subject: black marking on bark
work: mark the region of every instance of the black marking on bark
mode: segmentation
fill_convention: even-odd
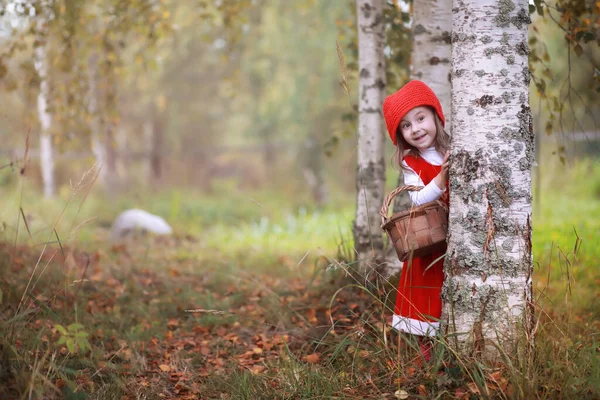
[[[429,60],[430,65],[436,65],[440,63],[445,64],[450,64],[450,60],[447,58],[440,59],[440,58],[434,56]]]
[[[440,41],[448,45],[452,43],[452,39],[450,33],[447,31],[445,31],[441,33],[441,35],[432,39],[433,42],[438,42]]]
[[[364,3],[361,8],[361,10],[365,19],[369,19],[373,10],[373,7],[368,3]]]
[[[511,19],[511,21],[517,28],[521,29],[523,25],[527,25],[531,23],[531,20],[529,12],[523,8],[521,8],[518,12],[516,16]]]
[[[529,85],[531,80],[529,68],[528,66],[524,66],[522,72],[524,83],[527,85]]]
[[[461,150],[454,155],[453,159],[453,163],[460,174],[467,183],[478,177],[477,171],[478,173],[480,165],[479,160],[471,156],[469,152]]]
[[[417,24],[414,29],[414,34],[416,35],[428,32],[426,28],[421,24]]]
[[[453,32],[451,36],[451,41],[452,43],[461,42],[467,42],[465,41],[475,42],[477,37],[473,33],[472,35],[468,35],[462,32],[460,33],[455,33]]]
[[[530,50],[528,45],[526,41],[522,41],[517,44],[516,49],[518,54],[523,56],[527,56],[530,54]]]
[[[520,163],[520,168],[523,170],[528,170],[530,166],[533,159],[534,146],[533,120],[530,108],[526,104],[521,104],[521,109],[517,115],[519,122],[519,132],[521,137],[525,142],[525,157],[526,161],[522,166]]]
[[[493,104],[494,100],[494,96],[490,95],[483,95],[483,96],[475,101],[475,104],[482,108],[484,108],[491,104]]]
[[[516,7],[512,0],[499,0],[498,5],[499,14],[493,19],[498,27],[504,28],[509,26],[511,21],[510,14]]]
[[[370,77],[370,73],[368,69],[364,68],[362,68],[360,72],[360,77],[363,78],[368,78]]]
[[[371,86],[381,90],[385,88],[385,83],[381,78],[377,78],[373,86]]]

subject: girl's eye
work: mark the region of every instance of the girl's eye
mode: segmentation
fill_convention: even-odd
[[[402,127],[404,129],[408,128],[409,126],[409,124],[403,124]]]
[[[419,121],[423,121],[424,119],[424,117],[419,117]]]

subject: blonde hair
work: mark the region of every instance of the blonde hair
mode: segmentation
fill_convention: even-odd
[[[407,168],[402,165],[403,158],[407,155],[412,155],[416,157],[420,157],[420,153],[418,149],[408,144],[405,140],[401,132],[401,126],[399,125],[396,132],[397,144],[391,160],[393,167],[399,170],[404,170]],[[439,117],[433,108],[428,106],[427,108],[433,112],[436,129],[436,136],[434,146],[439,153],[444,154],[450,149],[451,137],[446,131]]]

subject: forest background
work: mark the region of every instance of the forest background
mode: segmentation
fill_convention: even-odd
[[[390,287],[351,288],[343,275],[352,265],[351,225],[355,209],[357,68],[356,4],[351,1],[302,0],[293,2],[260,0],[179,2],[140,0],[86,3],[66,0],[51,2],[53,19],[31,11],[26,2],[6,3],[0,10],[0,82],[1,128],[0,181],[3,254],[0,303],[4,330],[1,373],[10,379],[4,392],[19,397],[29,393],[95,397],[222,396],[256,398],[257,393],[288,393],[290,398],[322,395],[383,397],[402,390],[424,396],[446,392],[453,397],[488,395],[511,397],[530,392],[542,397],[564,392],[591,398],[599,393],[600,369],[597,360],[600,299],[593,285],[599,284],[600,232],[599,92],[598,5],[590,2],[533,3],[530,30],[531,103],[536,137],[533,252],[536,264],[536,296],[550,321],[544,350],[563,349],[531,370],[534,384],[526,384],[519,366],[484,369],[459,364],[455,370],[442,363],[428,376],[406,366],[383,328]],[[409,78],[411,44],[410,3],[386,2],[387,93],[392,93]],[[164,217],[175,229],[172,238],[141,238],[116,246],[108,241],[110,225],[119,212],[135,206]],[[52,185],[43,174],[40,115],[36,104],[40,87],[39,50],[43,46],[47,65],[49,132],[54,168]],[[387,163],[388,191],[396,185],[397,172]],[[99,160],[103,168],[91,168]]]

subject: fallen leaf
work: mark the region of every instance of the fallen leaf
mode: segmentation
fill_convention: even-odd
[[[462,399],[467,400],[470,398],[470,394],[463,388],[457,388],[455,391],[455,397],[458,399]]]
[[[167,372],[171,370],[170,366],[164,364],[160,364],[162,365],[159,365],[159,367],[163,372]]]
[[[315,353],[305,356],[305,360],[310,363],[315,363],[319,362],[320,356],[318,353]]]
[[[266,367],[262,365],[254,365],[250,370],[253,375],[256,375],[262,372],[266,369]]]
[[[402,390],[397,390],[394,395],[396,398],[401,400],[408,399],[409,395],[406,391]]]
[[[480,391],[476,384],[473,382],[469,382],[467,386],[468,386],[470,392],[474,393],[475,394],[480,394]]]

